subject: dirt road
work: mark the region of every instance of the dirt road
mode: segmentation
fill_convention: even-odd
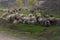
[[[13,36],[9,35],[5,33],[1,33],[0,31],[0,40],[34,40],[36,39],[31,39],[27,37],[18,37],[20,38]]]

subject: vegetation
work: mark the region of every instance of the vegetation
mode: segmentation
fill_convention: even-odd
[[[36,25],[30,24],[17,24],[16,27],[19,28],[24,32],[29,32],[34,35],[34,34],[38,33],[37,34],[45,29],[46,28],[40,25]]]
[[[22,0],[16,0],[20,6],[23,6]]]
[[[37,1],[38,0],[16,0],[17,2],[20,6],[24,6],[24,5],[27,6],[31,6],[36,5]],[[26,4],[27,5],[25,5],[25,4]]]
[[[38,38],[40,40],[40,39],[43,40],[43,39],[50,40],[54,40],[59,39],[60,35],[60,31],[59,33],[60,27],[58,26],[51,26],[47,28],[47,27],[42,26],[38,25],[34,25],[24,24],[17,24],[17,27],[24,30],[21,30],[25,32],[30,32],[29,36],[36,38]],[[40,37],[40,35],[41,35],[41,36]]]

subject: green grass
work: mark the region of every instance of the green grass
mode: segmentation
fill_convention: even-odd
[[[17,28],[23,29],[21,30],[24,32],[31,32],[32,34],[33,35],[29,34],[29,35],[34,36],[34,37],[39,35],[39,33],[41,33],[44,29],[48,28],[46,29],[52,30],[58,32],[56,31],[60,30],[60,26],[55,26],[45,27],[40,25],[36,25],[28,24],[17,24]],[[54,36],[55,36],[55,35],[54,34]],[[59,34],[59,36],[60,36],[60,35]]]
[[[58,26],[53,26],[47,27],[39,25],[29,24],[17,24],[16,26],[19,28],[23,29],[29,32],[30,31],[39,32],[45,29],[46,28],[54,29],[58,29],[59,28],[60,30],[60,27]]]
[[[42,31],[45,27],[40,26],[42,25],[38,25],[28,24],[17,24],[17,27],[23,29],[25,30],[23,31],[32,32],[38,32]]]
[[[31,33],[26,36],[37,37],[38,34],[46,28],[47,27],[42,27],[41,25],[37,25],[29,24],[18,24],[16,25],[18,29],[19,27],[22,31],[23,32],[27,32]]]

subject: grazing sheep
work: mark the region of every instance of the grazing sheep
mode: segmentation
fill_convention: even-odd
[[[13,22],[15,20],[19,20],[19,15],[17,14],[12,14],[10,15],[9,15],[5,18],[8,20]]]
[[[37,22],[39,23],[38,19],[42,16],[41,15],[40,13],[36,13],[35,17],[36,17]]]
[[[56,25],[60,26],[60,18],[56,18],[57,22],[56,21]]]
[[[31,19],[28,17],[23,17],[22,20],[23,18],[23,23],[29,23],[27,22]]]
[[[50,15],[49,20],[51,25],[56,25],[57,20],[56,19],[55,17],[51,16]]]
[[[49,20],[45,20],[44,24],[47,28],[48,27],[51,25]]]
[[[23,23],[23,20],[20,18],[18,21],[18,23]]]
[[[21,18],[23,22],[22,23],[34,24],[36,23],[36,19],[35,16],[34,16],[31,14],[28,15],[30,16],[25,16]]]
[[[22,13],[23,14],[18,14],[18,11],[22,9],[20,9],[17,11],[16,9],[14,10],[9,11],[2,16],[5,17],[6,15],[6,20],[8,20],[13,23],[23,23],[27,24],[25,23],[30,24],[37,24],[35,23],[43,25],[47,27],[51,25],[55,25],[57,20],[57,19],[51,16],[50,18],[47,14],[44,18],[43,18],[41,14],[42,13],[37,13],[34,15],[31,13],[27,15]]]
[[[7,14],[8,16],[9,14],[10,13],[7,12],[3,13],[2,18],[6,18]]]
[[[20,15],[19,20],[20,23],[25,23],[25,22],[27,19],[27,15],[23,14],[18,14]]]
[[[47,27],[50,26],[50,21],[46,18],[41,18],[41,16],[38,20],[39,24],[44,25]]]
[[[31,24],[35,24],[37,21],[35,16],[31,16],[33,17],[30,17],[30,22]]]
[[[28,16],[28,17],[32,17],[33,15],[31,12]]]
[[[44,21],[45,23],[46,18],[43,18],[39,17],[38,20],[39,24],[44,25]]]
[[[21,18],[22,17],[25,17],[26,15],[22,13],[23,14],[19,14]]]

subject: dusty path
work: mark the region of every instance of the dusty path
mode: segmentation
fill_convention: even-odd
[[[9,35],[5,33],[1,33],[0,31],[0,40],[34,40],[36,39],[32,39],[25,37],[19,37],[19,38]]]

